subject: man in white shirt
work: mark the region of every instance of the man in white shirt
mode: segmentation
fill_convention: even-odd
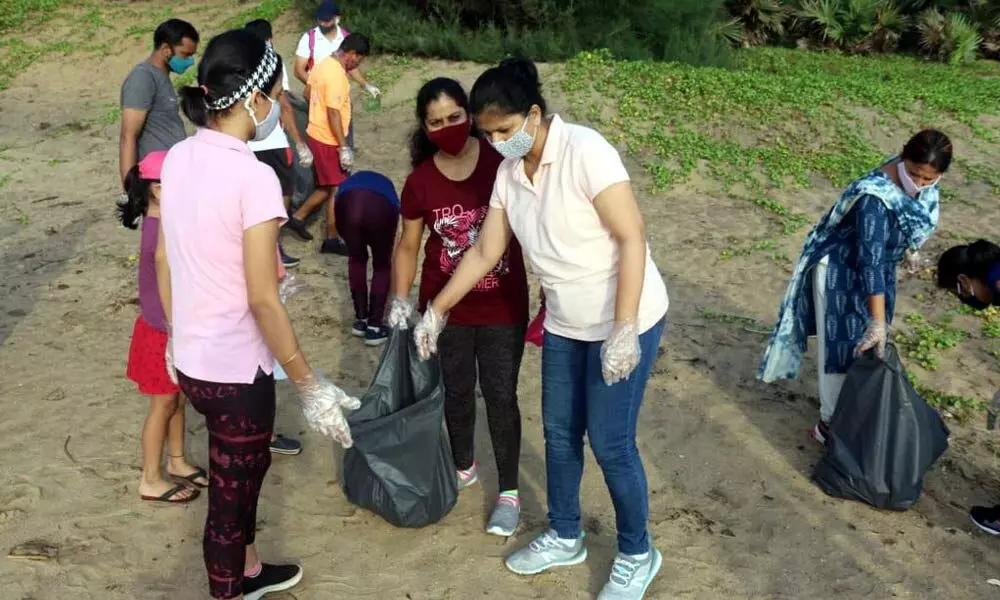
[[[308,76],[314,65],[337,52],[345,38],[349,35],[349,31],[340,26],[340,8],[333,0],[324,0],[318,7],[315,15],[317,26],[304,33],[300,39],[297,47],[294,71],[296,77],[304,84],[308,83]],[[361,85],[367,93],[374,97],[381,95],[381,91],[375,86],[367,82],[359,68],[349,72],[349,76]],[[347,136],[349,145],[353,148],[353,122]]]

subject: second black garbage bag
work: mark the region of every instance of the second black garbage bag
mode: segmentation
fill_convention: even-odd
[[[444,391],[439,360],[435,355],[425,362],[419,359],[410,331],[395,329],[386,344],[373,380],[362,400],[362,406],[348,417],[355,444],[344,455],[342,478],[345,495],[353,503],[377,514],[392,524],[402,527],[421,527],[438,522],[454,508],[458,495],[456,474],[443,417]]]
[[[827,436],[825,455],[815,468],[813,478],[825,492],[836,497],[858,500],[880,509],[906,510],[916,502],[922,491],[924,475],[948,447],[949,432],[937,411],[926,403],[912,386],[894,346],[889,345],[882,360],[870,353],[857,359],[847,374]]]

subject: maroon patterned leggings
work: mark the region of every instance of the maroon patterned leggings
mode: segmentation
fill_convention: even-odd
[[[275,416],[275,386],[273,376],[260,374],[254,384],[220,384],[193,379],[178,371],[179,385],[195,409],[205,417],[209,436],[209,506],[203,541],[204,555],[212,597],[226,599],[241,596],[246,545],[254,544],[257,506],[262,482],[271,463],[269,447]]]

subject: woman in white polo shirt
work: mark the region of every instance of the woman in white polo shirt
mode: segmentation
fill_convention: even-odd
[[[499,168],[491,203],[476,245],[469,250],[440,294],[429,304],[414,333],[421,356],[433,354],[448,311],[500,260],[513,234],[541,282],[547,305],[542,363],[543,411],[550,529],[506,559],[507,567],[519,574],[535,574],[552,567],[578,564],[587,558],[580,522],[579,488],[584,464],[583,439],[585,433],[602,470],[615,507],[619,552],[600,600],[641,599],[661,564],[661,555],[651,547],[647,533],[648,495],[646,479],[635,441],[639,409],[664,328],[668,302],[665,285],[649,253],[642,217],[632,192],[628,174],[615,148],[593,129],[563,122],[558,115],[547,116],[535,65],[525,59],[509,59],[480,75],[471,92],[471,109],[478,127],[505,159]]]

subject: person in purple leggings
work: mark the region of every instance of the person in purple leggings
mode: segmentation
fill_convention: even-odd
[[[384,315],[390,280],[393,249],[398,223],[400,202],[392,182],[384,175],[371,171],[361,171],[352,175],[339,186],[335,200],[335,217],[348,250],[349,285],[355,313],[352,335],[364,338],[365,345],[376,346],[383,344],[388,337],[388,331],[384,324]],[[367,267],[370,248],[373,270],[370,288],[367,282]]]

